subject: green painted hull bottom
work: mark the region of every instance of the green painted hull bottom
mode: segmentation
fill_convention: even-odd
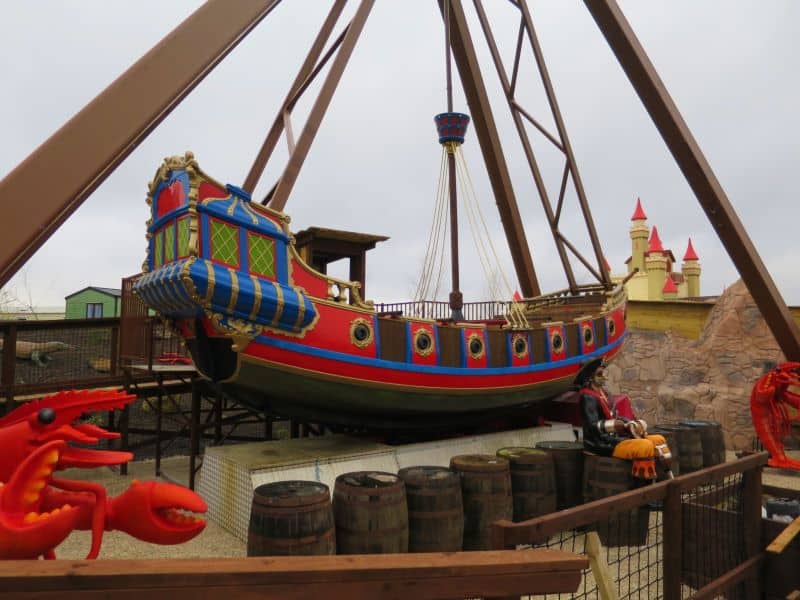
[[[277,415],[314,423],[381,429],[446,429],[480,423],[495,417],[532,416],[542,408],[545,401],[556,397],[571,388],[572,377],[541,383],[524,390],[465,394],[422,393],[400,387],[396,389],[376,388],[321,379],[242,361],[235,382],[221,384],[222,390],[254,409]]]

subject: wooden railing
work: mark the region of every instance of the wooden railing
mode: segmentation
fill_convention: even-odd
[[[278,557],[237,559],[56,561],[0,561],[0,587],[4,600],[32,599],[55,600],[98,598],[168,600],[255,598],[289,600],[340,600],[365,599],[375,600],[409,598],[419,600],[447,598],[492,597],[532,593],[571,593],[576,589],[588,560],[573,553],[547,550],[525,552],[492,551],[447,553]]]

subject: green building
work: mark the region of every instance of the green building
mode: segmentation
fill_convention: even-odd
[[[90,286],[65,297],[66,306],[65,311],[65,319],[73,319],[120,317],[121,289],[115,289]]]

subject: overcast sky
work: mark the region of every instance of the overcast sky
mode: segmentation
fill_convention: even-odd
[[[788,303],[800,306],[797,164],[800,160],[799,87],[800,2],[793,0],[629,0],[620,3]],[[446,109],[442,25],[435,2],[426,0],[377,0],[286,208],[295,231],[312,225],[389,235],[368,257],[368,297],[385,301],[409,299],[419,275],[435,198],[441,156],[431,116]],[[63,306],[63,297],[88,285],[119,287],[120,277],[139,272],[145,250],[146,186],[164,157],[192,150],[204,170],[219,180],[241,185],[267,129],[325,15],[326,3],[308,0],[285,0],[129,157],[39,251],[9,287],[38,306]],[[640,196],[650,224],[657,224],[662,241],[680,261],[690,235],[703,267],[702,294],[719,294],[739,276],[591,17],[580,0],[544,0],[530,4],[603,247],[614,272],[621,272],[630,253],[628,230],[636,198]],[[199,5],[199,1],[4,1],[0,2],[0,178],[8,172]],[[531,179],[470,3],[466,3],[542,290],[562,289],[566,285]],[[501,229],[473,130],[463,147],[491,230],[502,240]],[[484,0],[506,61],[510,64],[517,31],[517,12],[505,0]],[[527,110],[554,131],[527,49],[519,98]],[[480,300],[487,290],[465,229],[462,239],[462,286],[467,301]],[[548,188],[556,196],[563,165],[537,140]],[[588,253],[572,193],[563,226],[572,240]],[[284,142],[256,191],[260,198],[282,170],[286,154]],[[298,136],[313,95],[296,108],[293,128]],[[456,110],[468,111],[457,81]],[[514,276],[507,250],[501,254],[508,274]],[[37,198],[20,199],[20,209]],[[577,267],[580,280],[590,277]]]

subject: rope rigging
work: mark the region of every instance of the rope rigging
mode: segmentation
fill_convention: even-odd
[[[446,243],[448,228],[449,173],[447,169],[448,155],[454,154],[457,175],[458,195],[465,210],[476,253],[489,290],[490,300],[496,303],[501,312],[505,312],[508,301],[513,296],[513,288],[503,268],[483,212],[477,197],[464,153],[460,144],[455,141],[449,141],[442,144],[443,148],[432,221],[421,274],[413,299],[419,303],[437,298],[441,287],[441,280],[446,260]],[[527,328],[528,324],[522,305],[513,301],[505,316],[511,328]]]
[[[512,298],[511,287],[503,271],[482,212],[476,198],[467,166],[461,149],[470,119],[468,115],[453,110],[450,27],[450,0],[444,0],[445,28],[445,53],[447,112],[439,114],[434,117],[443,151],[434,213],[421,275],[413,299],[424,316],[424,301],[437,298],[444,266],[445,245],[450,221],[451,290],[449,294],[450,317],[454,321],[463,321],[463,296],[459,288],[458,227],[457,223],[459,188],[464,202],[477,254],[488,286],[491,299],[498,308],[504,307],[499,279],[506,285],[506,298]],[[528,327],[522,306],[513,301],[505,316],[508,325],[513,328]],[[435,286],[431,289],[435,272]]]

